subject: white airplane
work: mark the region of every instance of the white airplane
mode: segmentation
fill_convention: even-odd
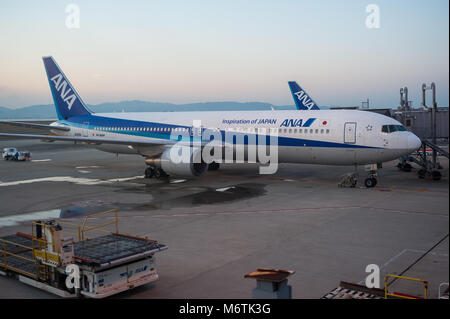
[[[398,121],[382,115],[366,111],[348,110],[258,111],[166,112],[109,113],[94,113],[89,110],[52,57],[44,57],[43,59],[53,98],[59,120],[48,125],[13,122],[2,122],[14,125],[42,128],[50,128],[53,135],[19,134],[0,133],[0,136],[51,141],[67,141],[87,143],[100,150],[114,153],[139,154],[146,158],[146,177],[159,177],[166,174],[191,177],[203,175],[208,169],[217,169],[222,156],[209,163],[194,161],[196,157],[212,138],[205,138],[200,134],[201,139],[198,144],[195,139],[195,122],[201,121],[201,130],[210,129],[220,134],[222,148],[231,148],[237,153],[247,150],[251,145],[252,138],[267,140],[272,136],[277,136],[278,163],[299,163],[352,166],[370,164],[377,164],[396,159],[417,150],[421,144],[420,139],[412,133],[406,130]],[[188,161],[177,162],[172,159],[171,152],[176,147],[191,154]],[[377,183],[375,175],[370,175],[365,181],[366,187],[373,187]],[[304,102],[312,99],[305,92],[301,96],[295,95]],[[223,137],[228,133],[236,136],[228,141]]]

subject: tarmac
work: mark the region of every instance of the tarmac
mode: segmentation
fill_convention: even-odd
[[[0,140],[1,148],[9,146],[32,152],[32,162],[0,161],[0,237],[20,231],[30,233],[32,220],[44,218],[61,218],[78,223],[85,214],[115,208],[120,210],[120,232],[149,237],[167,245],[169,249],[156,255],[159,277],[158,281],[115,296],[115,298],[249,298],[257,283],[252,279],[244,279],[244,275],[260,267],[294,270],[295,274],[288,278],[294,298],[320,298],[344,281],[363,284],[367,275],[366,265],[377,264],[381,272],[380,284],[383,289],[385,274],[401,274],[429,280],[429,298],[437,298],[440,284],[449,280],[449,201],[448,160],[440,157],[443,179],[439,181],[417,178],[417,167],[408,173],[397,170],[396,161],[385,163],[379,173],[378,186],[369,190],[362,185],[366,173],[363,167],[359,168],[360,180],[356,188],[341,188],[337,186],[342,175],[353,171],[353,167],[344,167],[292,164],[281,164],[275,175],[259,175],[257,164],[223,165],[219,171],[208,172],[203,177],[190,180],[171,178],[164,180],[144,179],[143,175],[145,167],[144,158],[138,156],[109,154],[85,146],[53,142],[49,143],[27,140]],[[0,276],[0,298],[58,298],[53,295],[28,286],[10,278]],[[423,296],[423,287],[397,280],[388,286],[390,290]]]

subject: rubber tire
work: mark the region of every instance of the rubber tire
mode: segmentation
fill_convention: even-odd
[[[162,173],[160,169],[156,168],[158,169],[155,169],[154,174],[154,176],[156,179],[160,179],[162,177]]]
[[[436,171],[432,171],[432,179],[435,181],[439,181],[441,179],[442,175],[440,172],[435,170]]]
[[[147,167],[145,171],[145,178],[149,178],[149,179],[153,177],[155,172],[155,169],[151,167]]]
[[[366,178],[364,183],[367,188],[373,188],[376,184],[376,179],[372,178]]]
[[[220,166],[220,164],[215,162],[213,162],[209,164],[208,167],[208,171],[214,171],[219,170]]]

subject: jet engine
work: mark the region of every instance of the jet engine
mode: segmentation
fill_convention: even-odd
[[[146,163],[151,166],[162,169],[166,174],[183,177],[198,177],[204,174],[207,170],[208,166],[201,158],[201,149],[185,146],[172,146],[164,151],[160,156],[147,158]]]

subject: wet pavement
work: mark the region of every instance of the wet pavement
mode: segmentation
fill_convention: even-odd
[[[380,265],[382,274],[400,273],[415,263],[421,267],[415,272],[433,282],[429,295],[437,296],[437,284],[448,280],[448,254],[443,248],[433,252],[438,261],[434,263],[432,258],[417,259],[447,235],[449,227],[448,214],[448,161],[442,159],[444,179],[438,182],[429,179],[421,180],[417,178],[417,168],[410,173],[400,172],[395,166],[396,162],[387,163],[379,173],[379,185],[373,189],[367,189],[359,184],[357,188],[338,188],[339,178],[353,168],[310,165],[282,164],[276,175],[259,175],[257,165],[224,165],[219,171],[209,172],[203,177],[191,180],[172,178],[164,180],[148,180],[143,178],[144,160],[141,156],[107,154],[84,146],[59,143],[44,143],[23,140],[1,141],[0,146],[32,150],[32,162],[21,163],[0,161],[0,236],[19,231],[29,233],[31,220],[45,218],[61,218],[67,221],[80,222],[85,215],[115,208],[119,209],[121,232],[154,238],[170,248],[156,256],[160,278],[157,282],[116,296],[120,298],[250,298],[255,282],[244,279],[244,274],[261,267],[291,269],[297,273],[289,278],[294,298],[319,298],[337,286],[341,280],[358,283],[366,277],[365,266],[374,263]],[[0,277],[0,298],[53,298],[54,296],[17,282],[9,278]],[[366,173],[360,168],[361,180]]]

